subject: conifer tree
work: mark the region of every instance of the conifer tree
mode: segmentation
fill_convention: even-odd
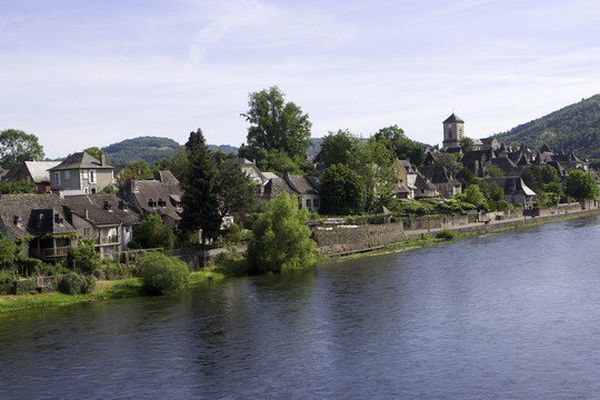
[[[183,182],[184,193],[182,199],[183,212],[180,226],[181,230],[187,233],[202,229],[202,234],[203,244],[205,238],[215,238],[219,231],[222,220],[219,211],[219,204],[217,196],[217,173],[213,155],[206,145],[202,131],[199,129],[195,132],[191,132],[186,146],[188,161],[188,171]]]

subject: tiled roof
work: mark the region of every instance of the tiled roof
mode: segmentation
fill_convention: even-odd
[[[143,212],[150,213],[155,213],[162,216],[166,216],[176,222],[181,219],[180,214],[181,210],[170,195],[180,195],[180,193],[171,193],[169,186],[165,183],[155,180],[135,180],[131,182],[131,194]],[[159,201],[164,201],[163,205],[159,206]],[[155,206],[150,205],[150,203],[155,204]]]
[[[3,180],[12,181],[23,179],[25,173],[30,175],[34,183],[50,183],[50,174],[48,170],[60,164],[60,161],[26,161],[13,164],[5,176]]]
[[[70,213],[86,220],[93,225],[97,226],[106,225],[118,225],[122,224],[129,225],[133,225],[139,221],[139,215],[123,200],[112,194],[102,194],[82,195],[68,196],[63,199],[63,205],[65,206],[67,218],[71,221]]]
[[[290,175],[285,178],[291,188],[295,191],[300,194],[318,194],[319,192],[318,187],[321,183],[315,178],[311,177],[307,177],[299,175]]]
[[[50,169],[52,171],[64,170],[77,169],[113,169],[115,168],[107,163],[102,165],[101,161],[88,154],[87,152],[79,152],[70,155],[63,161],[58,165]]]

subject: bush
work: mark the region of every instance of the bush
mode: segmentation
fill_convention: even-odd
[[[243,230],[238,224],[232,223],[225,231],[223,235],[222,240],[226,245],[233,245],[248,242],[252,237],[251,231]]]
[[[57,289],[62,293],[71,295],[82,294],[86,294],[92,292],[95,286],[96,278],[92,276],[86,276],[72,272],[65,275],[60,276],[58,279]]]
[[[7,271],[0,271],[0,295],[6,295],[13,294],[15,282],[16,282],[16,277],[14,273]]]
[[[17,295],[31,293],[31,292],[35,292],[37,287],[37,284],[35,279],[25,279],[21,280],[16,280],[14,284],[14,289],[13,293]]]
[[[42,262],[37,265],[33,274],[43,276],[55,276],[67,274],[73,271],[67,268],[63,265],[59,263],[57,264],[46,264]]]
[[[155,248],[160,248],[169,249],[173,247],[175,242],[175,236],[171,228],[165,225],[161,217],[155,214],[149,214],[142,222],[134,227],[133,234],[134,243],[130,244],[130,248],[144,248],[148,249]]]
[[[92,241],[82,241],[78,246],[70,249],[67,259],[67,267],[70,269],[79,273],[88,274],[92,274],[102,266],[102,260],[94,245]]]
[[[118,280],[128,278],[133,275],[132,270],[125,265],[113,262],[103,264],[99,269],[94,272],[94,276],[98,279],[103,280]]]
[[[435,237],[439,239],[448,240],[453,240],[456,238],[456,234],[454,231],[446,229],[444,229],[436,233]]]
[[[148,252],[143,255],[138,263],[138,273],[143,282],[144,288],[149,294],[163,294],[172,293],[183,290],[189,285],[190,273],[187,265],[176,258],[167,256],[161,253],[153,252]]]

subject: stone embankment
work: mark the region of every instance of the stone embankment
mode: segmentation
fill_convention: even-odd
[[[547,223],[564,219],[600,214],[600,202],[593,201],[582,203],[576,203],[562,204],[556,207],[524,211],[520,210],[513,210],[504,212],[484,213],[475,213],[456,216],[420,217],[406,219],[402,222],[392,222],[387,224],[343,225],[324,226],[316,227],[313,231],[313,238],[318,244],[320,254],[324,256],[341,256],[350,254],[377,250],[388,246],[401,244],[408,239],[415,239],[428,236],[435,236],[438,232],[446,230],[468,234],[483,234],[541,223]]]

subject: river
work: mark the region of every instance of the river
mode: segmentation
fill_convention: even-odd
[[[132,299],[82,304],[61,308],[29,311],[0,318],[0,399],[318,399],[393,399],[557,399],[600,398],[600,220],[596,217],[568,221],[504,234],[485,236],[402,253],[351,260],[299,274],[236,279],[173,297]]]

